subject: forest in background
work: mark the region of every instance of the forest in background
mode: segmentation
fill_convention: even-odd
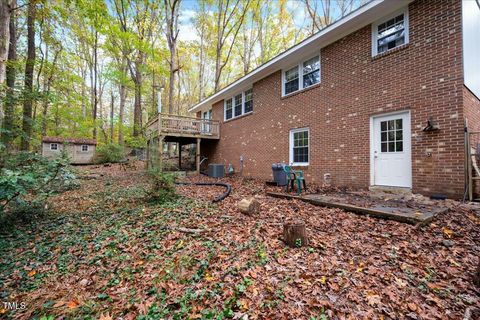
[[[0,0],[0,148],[7,151],[20,150],[38,150],[42,136],[54,136],[94,138],[101,143],[112,143],[141,148],[145,143],[142,130],[149,118],[155,116],[160,92],[164,112],[175,114],[186,114],[189,107],[262,64],[368,1],[364,0],[304,0],[298,1],[276,0],[208,0],[202,1],[174,0]]]

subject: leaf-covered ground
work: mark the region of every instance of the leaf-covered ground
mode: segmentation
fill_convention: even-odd
[[[214,205],[207,201],[224,191],[217,187],[179,187],[179,193],[185,196],[169,204],[157,205],[144,202],[147,177],[140,171],[123,171],[117,166],[88,169],[81,188],[56,196],[50,200],[51,214],[39,220],[19,226],[8,234],[0,235],[0,297],[2,301],[25,303],[26,309],[13,311],[0,309],[0,317],[12,318],[145,319],[220,319],[224,318],[249,319],[462,319],[467,311],[474,316],[479,307],[479,295],[471,283],[479,254],[480,215],[467,206],[458,204],[453,211],[439,217],[424,228],[352,214],[341,210],[321,208],[301,202],[267,198],[261,181],[230,179],[234,192],[225,201]],[[285,219],[305,219],[311,242],[309,247],[292,249],[285,246],[281,239],[282,226]],[[254,194],[261,203],[261,214],[251,217],[239,213],[236,208],[236,201]],[[201,233],[188,233],[177,231],[177,227],[206,230]]]

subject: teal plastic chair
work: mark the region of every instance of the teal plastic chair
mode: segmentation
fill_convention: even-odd
[[[297,186],[297,194],[300,195],[302,191],[302,185],[305,192],[307,190],[305,181],[303,171],[299,170],[294,170],[289,166],[284,166],[284,173],[285,172],[287,177],[286,192],[289,192],[289,186],[293,191],[295,182],[296,182]]]

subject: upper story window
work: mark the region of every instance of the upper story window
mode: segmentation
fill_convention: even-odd
[[[50,146],[50,150],[55,151],[59,150],[58,149],[58,144],[56,143],[51,143]]]
[[[320,63],[319,58],[318,56],[304,62],[303,65],[303,87],[305,88],[312,85],[320,82]]]
[[[224,120],[228,120],[253,112],[253,89],[249,89],[230,98],[225,100],[224,105]]]
[[[244,112],[247,113],[252,112],[253,110],[253,89],[249,89],[244,92],[245,102],[244,101],[245,108]]]
[[[294,67],[283,72],[283,80],[282,95],[286,95],[308,87],[315,84],[320,83],[320,56],[318,55],[311,58]]]
[[[238,117],[238,116],[242,115],[242,92],[234,97],[235,105],[234,113],[234,117]]]
[[[233,109],[232,98],[225,100],[225,120],[231,119],[233,116]]]
[[[84,152],[88,152],[88,145],[82,145],[81,147],[81,151]]]
[[[409,38],[408,15],[407,9],[400,11],[372,25],[372,38],[373,42],[372,55],[374,56],[408,43]]]

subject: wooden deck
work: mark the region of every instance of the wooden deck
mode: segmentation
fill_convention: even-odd
[[[216,140],[220,139],[220,121],[176,115],[165,114],[161,113],[152,119],[146,124],[145,131],[147,139],[147,167],[154,166],[159,168],[163,168],[162,163],[162,159],[164,152],[165,142],[174,143],[178,143],[178,151],[179,167],[181,170],[181,146],[187,144],[196,144],[196,172],[200,173],[201,154],[200,153],[201,149],[200,145],[202,140]]]
[[[220,137],[220,126],[219,121],[189,117],[185,116],[165,114],[159,114],[148,122],[146,126],[146,136],[150,139],[156,137],[169,137],[188,138],[219,139]]]

